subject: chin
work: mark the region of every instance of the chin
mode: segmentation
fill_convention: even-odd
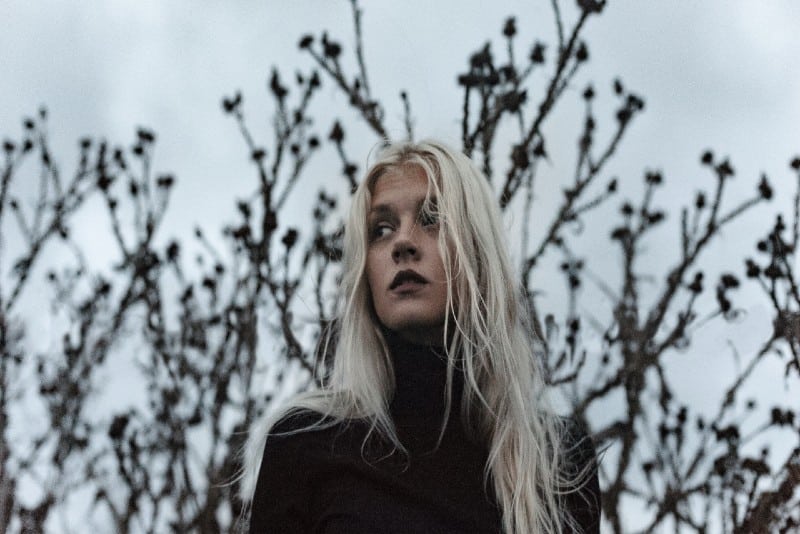
[[[433,328],[442,328],[444,323],[444,317],[436,314],[429,314],[417,312],[413,313],[398,313],[396,309],[394,313],[387,314],[381,318],[381,323],[388,328],[395,331],[420,329],[421,330],[429,330]]]

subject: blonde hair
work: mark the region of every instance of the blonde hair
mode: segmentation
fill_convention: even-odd
[[[310,409],[336,421],[364,419],[370,422],[370,433],[376,431],[402,451],[388,408],[395,386],[389,349],[373,309],[365,272],[368,241],[366,225],[372,190],[377,180],[390,169],[406,166],[419,166],[428,178],[428,200],[423,209],[436,211],[440,225],[438,244],[449,283],[445,321],[445,346],[448,362],[447,388],[451,388],[456,359],[464,374],[464,393],[460,403],[463,421],[490,447],[484,475],[491,480],[502,515],[503,531],[510,534],[537,532],[559,533],[576,526],[563,507],[563,495],[577,489],[579,478],[569,479],[564,464],[563,423],[553,412],[546,394],[540,355],[533,347],[541,346],[535,338],[508,253],[498,207],[487,180],[468,157],[436,141],[392,144],[385,148],[356,191],[345,226],[342,292],[333,364],[322,388],[298,395],[283,409],[253,426],[248,444],[241,493],[246,503],[252,499],[267,434],[276,421],[292,410]],[[451,409],[447,404],[442,431]]]

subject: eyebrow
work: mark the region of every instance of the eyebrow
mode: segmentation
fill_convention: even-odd
[[[379,205],[371,207],[368,214],[369,216],[386,215],[392,214],[394,210],[387,204],[379,204]]]
[[[394,213],[394,210],[390,204],[378,204],[378,205],[371,207],[368,213],[368,216],[390,215]],[[415,207],[417,211],[420,211],[425,203],[426,197],[421,197],[417,202]],[[430,204],[435,207],[437,205],[437,201],[436,197],[430,197]]]

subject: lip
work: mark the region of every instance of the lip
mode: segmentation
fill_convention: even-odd
[[[406,269],[397,273],[393,279],[389,287],[390,291],[402,292],[416,289],[428,283],[427,279],[415,271],[410,269]]]

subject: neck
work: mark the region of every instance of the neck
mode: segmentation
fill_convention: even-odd
[[[448,371],[447,357],[443,348],[429,344],[419,344],[411,342],[399,334],[386,331],[385,336],[391,353],[395,378],[395,393],[390,406],[393,416],[415,416],[434,417],[441,421],[446,408],[447,375]],[[460,403],[463,390],[463,372],[453,368],[450,416],[460,413]]]
[[[421,328],[416,327],[403,330],[395,331],[389,331],[391,335],[408,344],[426,347],[431,347],[440,349],[443,354],[443,327]]]

